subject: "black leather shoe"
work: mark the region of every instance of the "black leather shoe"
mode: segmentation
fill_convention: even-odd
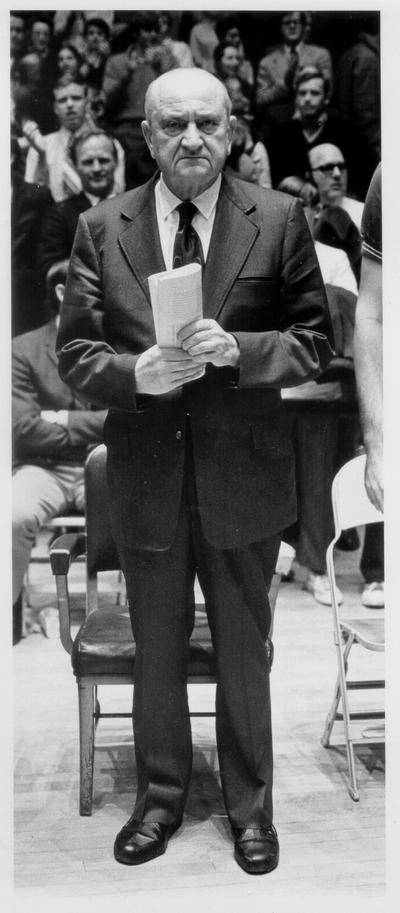
[[[128,865],[138,865],[151,860],[163,854],[167,847],[169,836],[176,828],[172,828],[165,823],[159,822],[142,822],[137,820],[132,816],[117,835],[114,846],[114,857],[118,862]]]
[[[249,874],[265,874],[271,871],[277,867],[279,860],[279,845],[276,828],[272,825],[267,826],[240,828],[235,829],[235,846],[234,853],[236,861],[241,867],[245,871]]]

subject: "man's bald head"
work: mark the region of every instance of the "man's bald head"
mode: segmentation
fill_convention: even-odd
[[[337,146],[329,143],[324,143],[316,146],[309,150],[308,157],[310,165],[312,179],[318,190],[321,203],[325,205],[338,203],[341,197],[346,193],[347,187],[347,171],[343,154]]]
[[[165,73],[149,85],[146,96],[145,105],[146,119],[142,124],[143,133],[152,156],[156,161],[170,190],[182,200],[192,200],[213,184],[222,170],[227,156],[230,151],[231,139],[236,119],[230,115],[231,105],[226,89],[220,81],[206,71],[194,68],[180,68]]]
[[[189,68],[179,68],[166,72],[150,83],[145,96],[145,110],[146,120],[150,122],[154,111],[159,110],[165,98],[178,95],[182,97],[196,92],[210,92],[211,97],[220,98],[226,110],[227,116],[231,114],[231,101],[223,83],[210,73],[195,67]]]
[[[338,162],[343,162],[344,158],[340,149],[336,146],[330,143],[322,143],[310,149],[308,155],[311,168],[319,168],[321,164],[323,165]]]

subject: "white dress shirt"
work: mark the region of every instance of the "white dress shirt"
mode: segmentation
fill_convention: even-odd
[[[155,189],[156,214],[162,251],[166,269],[172,269],[173,263],[173,250],[175,238],[179,222],[179,215],[175,208],[182,202],[166,185],[162,175],[157,183]],[[192,200],[199,210],[194,216],[192,222],[193,227],[198,233],[202,246],[205,262],[207,258],[221,183],[221,175],[219,175],[214,183],[197,197]]]

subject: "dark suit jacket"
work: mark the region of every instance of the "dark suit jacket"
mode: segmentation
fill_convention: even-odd
[[[80,214],[92,206],[91,202],[85,194],[82,192],[59,203],[52,203],[47,209],[43,218],[37,256],[37,268],[44,279],[50,267],[55,263],[69,258],[71,254],[74,238]]]
[[[45,309],[45,289],[36,266],[36,252],[44,211],[51,201],[51,194],[47,188],[25,182],[20,176],[14,173],[11,206],[12,308],[12,336],[26,332],[44,323],[49,316]]]
[[[58,338],[60,375],[84,396],[110,410],[105,426],[114,537],[131,548],[165,549],[172,543],[176,528],[182,482],[186,415],[190,413],[198,500],[204,532],[209,541],[220,548],[240,547],[268,536],[288,526],[296,516],[293,456],[280,397],[280,386],[296,385],[318,374],[331,358],[331,328],[323,285],[311,238],[299,202],[293,198],[224,177],[203,277],[204,316],[215,318],[225,330],[235,334],[240,346],[240,369],[208,367],[204,378],[184,386],[178,395],[136,396],[134,370],[138,355],[156,342],[147,277],[165,268],[156,223],[154,180],[105,204],[99,204],[80,218],[70,266]]]
[[[12,345],[12,394],[14,459],[16,463],[27,462],[50,466],[56,463],[83,463],[89,448],[102,441],[103,426],[106,413],[102,411],[94,411],[90,404],[76,397],[59,376],[55,346],[57,333],[55,319],[36,330],[16,337]],[[46,421],[40,416],[41,410],[69,410],[67,426]]]

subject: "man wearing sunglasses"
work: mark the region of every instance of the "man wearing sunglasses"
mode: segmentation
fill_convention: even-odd
[[[360,232],[363,207],[363,203],[352,198],[347,195],[348,175],[347,166],[341,150],[336,146],[330,143],[324,143],[310,149],[308,156],[310,167],[310,177],[318,190],[321,207],[334,205],[340,207],[346,211]]]

